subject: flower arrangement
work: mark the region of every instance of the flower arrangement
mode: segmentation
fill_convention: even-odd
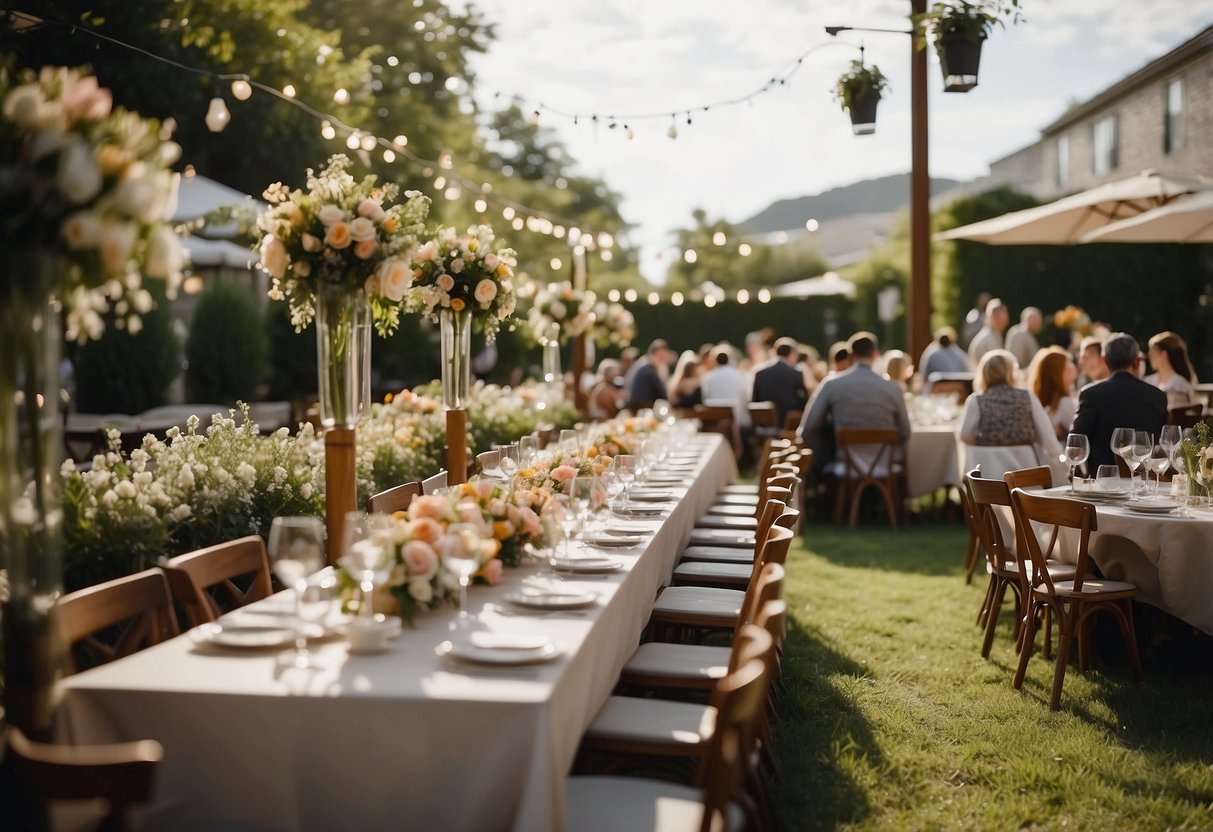
[[[601,474],[606,470],[608,457],[598,453],[590,454],[584,451],[580,451],[571,454],[559,453],[541,456],[534,464],[520,470],[516,476],[521,488],[538,489],[555,494],[564,493],[565,484],[574,478]]]
[[[1089,315],[1080,307],[1073,305],[1069,305],[1064,308],[1056,311],[1052,318],[1054,326],[1058,329],[1064,331],[1075,332],[1082,336],[1089,335],[1092,331],[1092,321]]]
[[[536,342],[540,343],[553,337],[553,330],[561,343],[567,343],[569,339],[586,333],[595,322],[596,297],[593,292],[573,287],[569,281],[561,283],[551,283],[538,291],[527,317],[527,322]]]
[[[595,305],[594,312],[595,321],[592,327],[593,338],[598,346],[604,348],[609,347],[622,348],[632,344],[636,334],[635,320],[633,314],[625,307],[618,303],[600,302]]]
[[[513,315],[517,300],[513,284],[516,253],[510,248],[494,248],[494,233],[488,225],[470,227],[465,235],[459,235],[450,227],[440,227],[437,235],[419,248],[414,258],[413,287],[410,296],[410,309],[421,312],[437,323],[439,309],[449,309],[455,312],[471,311],[474,328],[484,333],[492,341],[501,325]]]
[[[1196,423],[1192,433],[1183,440],[1177,450],[1177,463],[1181,465],[1188,478],[1188,493],[1194,495],[1208,495],[1213,485],[1213,436],[1208,425],[1202,421]]]
[[[273,280],[270,298],[288,301],[295,330],[303,330],[315,316],[316,295],[328,288],[352,294],[365,290],[378,333],[389,336],[398,326],[400,312],[413,279],[412,262],[429,208],[429,199],[416,191],[405,191],[403,202],[392,204],[399,194],[395,184],[379,184],[373,175],[359,181],[347,172],[353,162],[343,154],[333,155],[319,174],[308,169],[307,190],[289,190],[281,183],[272,184],[263,194],[270,207],[258,217],[260,264]]]
[[[3,240],[10,249],[44,250],[58,256],[66,267],[54,276],[55,287],[36,287],[24,269],[0,269],[0,295],[52,290],[65,306],[66,337],[83,342],[101,336],[107,314],[114,314],[114,326],[137,332],[143,315],[153,307],[153,298],[142,284],[142,275],[166,279],[170,298],[180,282],[184,256],[178,237],[166,222],[176,208],[178,176],[169,169],[180,156],[180,147],[169,139],[173,127],[113,106],[111,91],[99,86],[96,78],[73,68],[47,67],[36,73],[0,73],[0,96],[3,100],[0,136],[0,201],[6,207]]]

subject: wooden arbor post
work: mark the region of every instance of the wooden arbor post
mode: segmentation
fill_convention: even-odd
[[[345,523],[348,512],[356,510],[356,462],[355,443],[356,431],[352,428],[331,428],[325,431],[325,449],[326,515],[327,539],[326,552],[329,563],[335,563],[340,556],[343,544]]]
[[[574,404],[578,411],[584,413],[588,412],[588,396],[582,389],[581,379],[587,370],[587,336],[585,332],[572,338],[572,368],[573,378],[572,387]],[[571,257],[572,276],[571,282],[574,289],[588,290],[588,252],[586,246],[579,241],[574,245]]]
[[[466,482],[469,464],[467,442],[467,415],[465,410],[461,408],[446,410],[446,432],[447,436],[446,465],[448,473],[448,485],[454,485]]]

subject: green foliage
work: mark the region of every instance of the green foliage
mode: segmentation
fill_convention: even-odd
[[[701,208],[692,213],[694,227],[676,231],[678,251],[695,250],[696,261],[691,264],[681,257],[669,267],[665,289],[689,292],[710,282],[724,289],[733,289],[771,286],[823,274],[828,265],[814,249],[800,245],[770,246],[755,242],[745,243],[752,250],[748,256],[740,256],[739,249],[743,235],[736,226],[722,219],[711,221]],[[719,246],[714,240],[717,234],[723,234],[726,242]]]
[[[268,339],[269,369],[268,378],[270,399],[300,401],[317,394],[318,386],[316,372],[317,352],[314,322],[301,332],[296,332],[291,322],[287,304],[279,302],[267,303],[264,310],[264,324]],[[372,339],[373,350],[379,346],[378,339]]]
[[[156,309],[143,316],[141,330],[134,336],[110,322],[101,339],[76,347],[73,361],[77,390],[75,408],[78,412],[136,414],[144,410],[164,404],[166,391],[180,370],[180,346],[171,321],[166,298],[160,285],[150,281],[147,287],[156,299]]]
[[[878,101],[882,96],[884,90],[888,88],[888,80],[876,65],[866,66],[859,60],[853,60],[848,70],[839,77],[835,86],[835,97],[844,111],[849,111],[856,100],[862,100],[874,96]]]
[[[213,281],[210,286],[198,299],[191,324],[186,350],[188,364],[186,376],[187,395],[190,401],[232,404],[238,401],[251,401],[257,386],[265,376],[266,365],[267,337],[258,305],[249,288],[225,281]]]
[[[925,46],[928,35],[937,43],[947,34],[960,34],[975,43],[987,37],[994,25],[1005,28],[1005,21],[1010,20],[1014,25],[1022,19],[1019,0],[980,0],[976,3],[965,0],[955,0],[951,2],[937,2],[925,13],[912,16],[919,48]]]

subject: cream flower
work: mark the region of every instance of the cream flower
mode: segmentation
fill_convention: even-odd
[[[70,250],[76,250],[94,247],[98,244],[100,238],[101,224],[100,219],[94,211],[79,211],[69,216],[65,221],[62,228],[62,235]]]
[[[412,282],[413,274],[406,261],[399,258],[393,257],[384,261],[379,270],[380,292],[384,297],[393,302],[401,301]]]
[[[319,252],[323,247],[323,241],[309,233],[303,233],[301,240],[301,244],[305,251],[312,252]]]
[[[89,201],[100,192],[102,185],[102,174],[89,149],[83,142],[77,140],[69,143],[60,155],[57,183],[59,190],[67,201],[74,205],[80,205]]]
[[[408,594],[417,602],[423,604],[429,603],[433,598],[433,588],[428,580],[420,579],[414,579],[409,581],[408,586]]]
[[[487,279],[483,279],[475,286],[474,295],[476,301],[483,304],[491,302],[497,294],[497,285],[492,281]]]
[[[453,259],[450,264],[451,273],[458,274],[462,273],[465,267],[465,261],[460,258]]]
[[[272,277],[280,279],[284,276],[290,263],[287,251],[281,240],[274,236],[270,235],[263,238],[261,250],[261,264],[268,274]]]
[[[376,239],[376,230],[374,224],[370,219],[361,216],[352,220],[349,224],[350,235],[355,242],[362,242]]]
[[[346,213],[339,206],[332,204],[325,204],[318,210],[317,217],[326,228],[336,224],[342,222],[346,219]]]
[[[137,236],[138,230],[133,224],[108,219],[102,223],[100,237],[102,266],[110,275],[124,272],[129,261]]]
[[[402,551],[402,556],[407,567],[410,579],[420,579],[428,582],[437,572],[438,564],[438,558],[433,548],[425,542],[414,540],[405,544]]]
[[[374,254],[378,247],[378,242],[373,239],[355,242],[354,249],[354,253],[357,258],[365,260],[371,258]]]
[[[154,230],[149,244],[145,271],[149,276],[158,277],[163,277],[181,272],[185,264],[185,255],[178,236],[169,225],[160,225]]]
[[[418,263],[432,261],[435,257],[437,253],[437,246],[435,242],[431,240],[422,245],[416,252],[415,259]]]
[[[385,216],[385,212],[382,207],[382,203],[378,201],[370,199],[364,199],[359,202],[356,210],[359,217],[363,217],[378,222]]]

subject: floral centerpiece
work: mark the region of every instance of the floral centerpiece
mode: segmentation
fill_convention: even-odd
[[[1069,305],[1053,313],[1051,320],[1054,330],[1055,341],[1061,346],[1077,350],[1082,338],[1092,334],[1095,326],[1090,317],[1083,308],[1075,305]]]
[[[575,288],[566,280],[562,283],[551,283],[537,292],[527,318],[527,322],[536,342],[541,344],[552,338],[562,343],[567,343],[569,339],[584,334],[595,322],[596,295],[591,291]]]
[[[521,488],[538,489],[556,494],[564,493],[565,484],[576,477],[601,475],[607,468],[609,457],[597,452],[592,454],[580,451],[576,453],[559,453],[541,456],[534,464],[520,470],[516,476]]]
[[[1213,436],[1208,425],[1202,421],[1196,424],[1191,434],[1185,437],[1176,452],[1176,466],[1187,478],[1187,494],[1207,499],[1213,489]]]
[[[67,337],[80,341],[100,336],[108,318],[114,327],[135,331],[155,302],[143,283],[143,275],[165,278],[170,296],[180,279],[184,258],[178,239],[166,222],[176,207],[177,176],[169,170],[181,151],[169,138],[172,128],[113,106],[112,94],[89,75],[74,69],[47,67],[36,73],[0,73],[0,203],[4,208],[0,278],[0,431],[0,564],[7,569],[10,591],[2,613],[6,661],[5,703],[10,721],[28,732],[43,733],[50,725],[53,682],[58,670],[49,615],[62,580],[61,523],[57,521],[61,440],[59,360],[61,319],[66,322]]]
[[[636,334],[635,320],[633,314],[625,307],[618,303],[608,303],[599,301],[595,306],[594,313],[595,320],[592,329],[592,335],[597,345],[602,348],[612,347],[622,348],[632,344]]]

